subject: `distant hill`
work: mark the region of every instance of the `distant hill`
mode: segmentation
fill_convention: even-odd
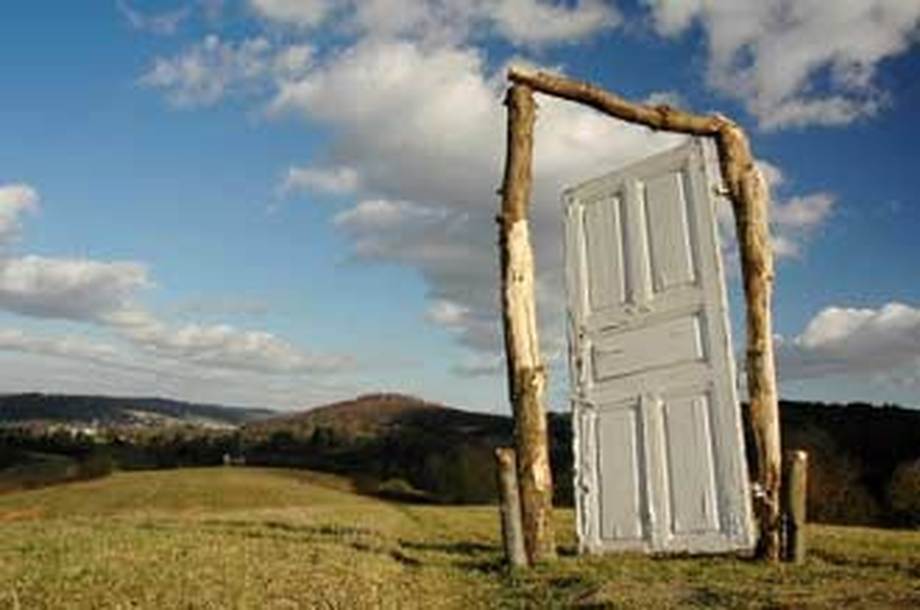
[[[468,412],[400,393],[375,393],[298,412],[284,414],[246,423],[246,432],[256,435],[269,435],[276,432],[285,431],[300,437],[310,437],[320,431],[320,435],[327,432],[343,440],[352,440],[376,438],[407,430],[422,428],[452,437],[463,436],[470,438],[506,437],[510,433],[511,421],[505,416]]]
[[[121,425],[153,426],[175,424],[194,424],[209,427],[237,426],[257,419],[273,416],[277,413],[268,409],[231,407],[216,405],[198,404],[166,399],[26,393],[22,394],[0,395],[0,425],[38,423],[50,423],[80,425],[116,426]]]
[[[471,412],[396,393],[379,393],[246,424],[241,429],[243,444],[248,447],[248,463],[309,467],[351,475],[378,483],[393,483],[430,494],[434,500],[451,502],[475,502],[492,500],[495,492],[493,450],[512,443],[513,421],[507,416]],[[571,471],[570,433],[567,416],[551,414],[553,464],[564,471]],[[562,501],[571,493],[570,476],[558,479],[557,494]]]

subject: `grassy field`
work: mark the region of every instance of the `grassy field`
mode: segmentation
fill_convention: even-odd
[[[238,468],[215,468],[116,474],[106,479],[0,495],[0,609],[83,608],[486,608],[490,607],[677,608],[920,608],[920,532],[813,526],[809,531],[812,555],[802,569],[761,565],[737,558],[652,558],[630,555],[584,558],[573,556],[572,511],[559,511],[556,518],[564,554],[557,563],[525,574],[509,575],[501,567],[495,507],[439,507],[389,503],[353,494],[346,483],[334,477],[305,472]]]

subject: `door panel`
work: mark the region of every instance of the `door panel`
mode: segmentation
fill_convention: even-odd
[[[635,408],[622,408],[599,414],[596,428],[598,453],[598,471],[602,492],[600,496],[600,534],[602,539],[616,539],[637,540],[642,537],[642,516],[640,508],[641,486],[640,462],[638,452],[640,448],[637,444],[639,418]]]
[[[714,150],[709,142],[693,139],[686,145],[566,191],[566,261],[576,458],[576,494],[580,546],[584,550],[644,549],[650,551],[716,552],[750,547],[753,542],[749,493],[727,317],[724,282],[714,219],[715,187],[720,183]]]

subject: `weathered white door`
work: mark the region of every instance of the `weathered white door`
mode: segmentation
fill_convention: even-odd
[[[686,144],[565,192],[565,242],[575,443],[577,527],[581,551],[638,550],[657,552],[719,552],[750,548],[753,544],[752,518],[739,406],[737,399],[723,275],[714,211],[720,183],[716,154],[711,142],[694,138]]]

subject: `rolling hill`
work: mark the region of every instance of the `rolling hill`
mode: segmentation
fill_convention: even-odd
[[[151,426],[175,424],[190,424],[214,427],[236,426],[256,419],[273,416],[275,412],[267,409],[230,407],[216,405],[198,404],[159,398],[146,398],[27,393],[0,395],[0,425],[23,424],[38,422],[76,425],[121,426]]]

